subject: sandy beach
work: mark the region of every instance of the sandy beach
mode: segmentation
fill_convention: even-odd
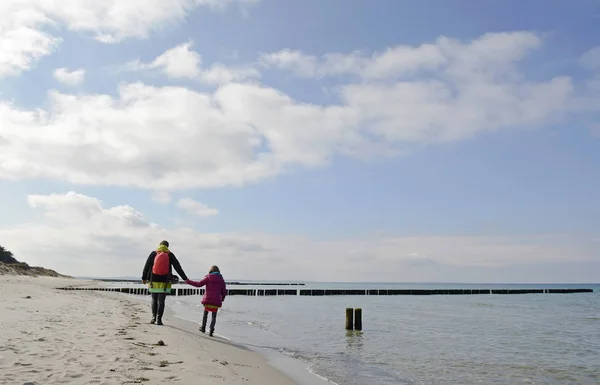
[[[75,283],[75,281],[57,278],[3,276],[0,288],[0,384],[38,385],[63,384],[168,384],[172,383],[217,384],[265,384],[294,385],[293,380],[267,364],[263,357],[217,337],[210,338],[198,332],[195,325],[175,318],[167,314],[164,326],[149,325],[149,310],[146,303],[117,293],[89,291],[62,291],[55,288]],[[78,280],[77,285],[96,285],[96,282]],[[158,344],[163,340],[164,346]]]

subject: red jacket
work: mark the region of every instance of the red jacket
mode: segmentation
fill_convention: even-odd
[[[226,285],[224,280],[220,273],[210,273],[204,277],[201,281],[186,280],[186,283],[191,285],[195,287],[201,287],[206,286],[206,290],[201,302],[204,305],[211,305],[221,307],[224,300],[226,296]]]

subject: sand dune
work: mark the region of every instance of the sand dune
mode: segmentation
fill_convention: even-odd
[[[260,355],[235,346],[224,340],[212,339],[193,331],[190,325],[167,315],[164,326],[149,325],[147,304],[116,293],[87,291],[61,291],[54,288],[67,284],[65,279],[3,276],[0,286],[0,384],[37,385],[68,384],[162,384],[182,383],[205,384],[271,384],[294,385],[290,379],[268,365]],[[157,345],[162,340],[165,346]]]

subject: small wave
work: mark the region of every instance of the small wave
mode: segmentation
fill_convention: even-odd
[[[312,355],[305,355],[298,351],[285,348],[275,348],[278,352],[292,358],[300,360],[306,363],[310,363],[314,360],[319,358],[318,356]]]
[[[250,326],[258,328],[262,330],[268,330],[269,328],[269,324],[265,322],[251,321],[247,321],[247,324]]]
[[[335,385],[339,385],[339,384],[315,372],[313,368],[309,365],[307,368],[307,371],[311,374],[331,384]]]
[[[319,356],[312,355],[312,356],[305,355],[298,351],[284,348],[275,348],[279,353],[289,357],[307,364],[306,369],[311,375],[315,376],[324,381],[330,384],[335,385],[340,385],[329,378],[323,376],[316,372],[312,363],[321,359]]]

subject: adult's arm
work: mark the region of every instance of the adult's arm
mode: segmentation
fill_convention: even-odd
[[[172,252],[170,252],[170,260],[171,264],[176,271],[181,277],[184,281],[188,279],[187,275],[185,273],[181,267],[180,263]]]
[[[150,273],[153,265],[154,259],[156,255],[156,251],[152,251],[148,257],[146,263],[145,263],[142,275],[142,281],[146,281],[150,279]]]

